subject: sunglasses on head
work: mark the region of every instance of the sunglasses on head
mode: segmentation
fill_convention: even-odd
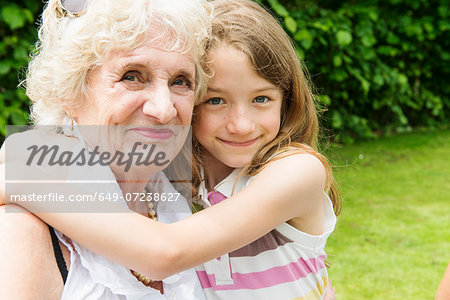
[[[86,12],[86,8],[87,0],[58,0],[59,7],[58,8],[62,14],[64,16],[75,17],[79,17],[85,14]]]

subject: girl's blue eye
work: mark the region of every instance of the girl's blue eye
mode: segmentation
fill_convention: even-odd
[[[269,101],[270,99],[268,97],[264,96],[256,96],[258,97],[254,98],[253,102],[258,103],[265,103]]]
[[[219,98],[215,97],[217,98],[212,98],[207,100],[206,103],[208,103],[214,105],[218,105],[223,104],[224,100],[223,102],[223,99]]]

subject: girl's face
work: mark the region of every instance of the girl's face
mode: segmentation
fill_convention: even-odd
[[[204,155],[209,156],[208,163],[222,164],[234,168],[240,168],[251,162],[256,152],[276,137],[280,128],[281,112],[283,93],[279,88],[263,78],[254,70],[249,59],[244,53],[229,45],[222,44],[210,53],[211,65],[214,75],[210,82],[205,100],[197,108],[197,113],[193,125],[193,131],[198,141],[207,151]],[[208,168],[214,167],[208,164]]]

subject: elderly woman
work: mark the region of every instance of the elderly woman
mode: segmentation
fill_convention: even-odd
[[[204,75],[200,63],[204,41],[209,27],[209,4],[201,0],[160,0],[114,0],[68,1],[50,0],[44,11],[37,47],[37,54],[31,59],[26,83],[27,93],[33,104],[31,114],[37,125],[66,125],[72,130],[75,125],[107,125],[120,141],[115,150],[129,150],[135,141],[139,141],[140,146],[150,141],[170,140],[176,133],[175,126],[190,125],[195,97],[204,89]],[[133,299],[186,298],[201,299],[203,295],[194,272],[190,270],[173,276],[164,281],[164,296],[157,290],[151,287],[148,279],[89,251],[52,229],[31,214],[5,214],[5,208],[1,206],[0,223],[0,270],[0,299],[54,299]],[[104,175],[117,179],[123,193],[140,193],[148,187],[147,183],[152,175],[165,166],[146,165],[134,168],[132,172],[126,172],[123,167],[116,164],[110,166],[113,173]],[[69,134],[76,143],[70,142],[71,147],[78,144],[92,149],[96,138],[102,139],[106,129],[103,127],[89,138],[81,138],[92,129]],[[175,153],[181,149],[175,145],[170,149]],[[150,208],[148,214],[151,218],[154,214]],[[151,126],[162,125],[162,129]],[[187,136],[180,134],[183,139]]]

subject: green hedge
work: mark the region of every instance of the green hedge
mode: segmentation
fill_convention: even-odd
[[[450,103],[449,97],[450,63],[450,38],[449,1],[427,0],[320,1],[281,0],[259,0],[274,11],[287,31],[295,41],[299,56],[304,60],[319,95],[318,100],[325,111],[323,126],[333,130],[337,140],[347,142],[363,137],[373,137],[376,133],[390,131],[404,131],[419,126],[432,127],[448,123]]]
[[[0,32],[1,36],[0,45],[0,142],[4,137],[6,124],[21,125],[27,123],[29,101],[23,88],[18,88],[19,82],[25,78],[25,73],[29,55],[37,38],[37,32],[35,22],[42,9],[42,2],[34,0],[28,0],[10,1],[0,0]]]
[[[449,3],[443,0],[408,0],[338,1],[258,0],[272,10],[295,41],[299,57],[304,60],[318,94],[318,100],[324,111],[323,126],[332,130],[337,141],[349,142],[357,138],[373,137],[378,132],[408,130],[417,126],[433,127],[448,122],[450,104],[449,93],[450,64]],[[16,87],[23,77],[29,53],[36,38],[35,21],[42,9],[42,2],[33,0],[8,1],[0,0],[0,31],[2,38],[0,45],[0,140],[4,139],[4,124],[26,124],[29,103],[22,89]]]

